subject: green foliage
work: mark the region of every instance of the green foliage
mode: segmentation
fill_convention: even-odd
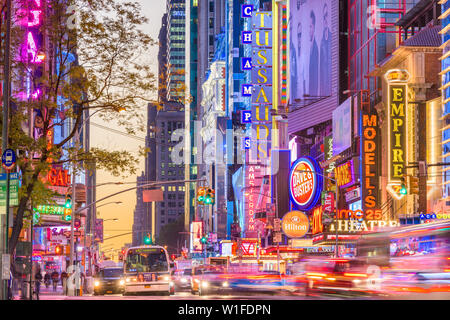
[[[46,50],[45,71],[40,74],[34,72],[36,65],[27,65],[17,58],[26,35],[26,29],[13,22],[11,53],[11,66],[14,92],[12,97],[14,108],[12,112],[9,131],[9,147],[18,151],[17,165],[22,174],[22,185],[19,191],[19,205],[15,210],[15,220],[9,250],[13,251],[26,218],[25,212],[34,203],[53,204],[51,199],[55,194],[47,186],[44,178],[53,164],[62,164],[73,165],[79,170],[95,168],[107,171],[115,176],[125,176],[136,173],[139,159],[127,151],[114,151],[99,147],[86,150],[80,144],[74,143],[78,130],[83,126],[88,110],[90,116],[94,113],[104,121],[114,121],[114,126],[123,126],[128,133],[132,134],[146,128],[141,109],[152,101],[156,88],[155,76],[150,72],[150,63],[143,58],[155,42],[139,28],[147,22],[137,2],[110,0],[52,0],[40,30],[46,35],[46,44],[51,44],[52,50]],[[21,100],[15,93],[24,89],[24,77],[30,77],[32,93],[38,88],[43,92],[37,99]],[[48,138],[56,127],[64,126],[67,130],[67,123],[72,124],[66,137],[57,144],[51,144]],[[67,10],[68,5],[76,5],[76,27],[67,24],[73,17],[73,12]],[[32,135],[34,127],[39,127],[41,134],[35,141]],[[39,111],[42,117],[37,117],[32,110]],[[75,56],[75,61],[70,59]]]

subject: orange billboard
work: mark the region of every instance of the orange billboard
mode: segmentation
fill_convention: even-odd
[[[291,211],[286,214],[282,219],[282,230],[285,235],[290,238],[300,238],[306,235],[309,229],[309,220],[307,216],[303,212],[299,211]]]

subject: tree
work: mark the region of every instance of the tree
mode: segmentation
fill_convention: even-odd
[[[139,108],[151,101],[156,90],[155,77],[150,70],[150,64],[142,58],[154,41],[138,28],[148,21],[141,12],[140,5],[134,2],[111,0],[78,0],[18,1],[17,11],[13,13],[11,79],[13,89],[11,99],[12,113],[10,117],[8,147],[18,151],[17,165],[22,175],[22,185],[19,191],[19,203],[14,213],[14,222],[8,250],[13,253],[18,242],[21,230],[28,222],[31,204],[50,203],[56,194],[49,189],[45,177],[53,165],[73,165],[79,170],[90,169],[95,165],[97,169],[103,169],[116,176],[136,173],[138,158],[126,151],[113,151],[101,148],[84,149],[73,141],[89,111],[96,112],[105,121],[118,121],[130,134],[146,126]],[[62,126],[69,129],[67,133],[60,141],[53,142],[54,129]],[[31,27],[23,28],[23,20],[29,26],[40,20],[40,24],[30,36]],[[36,58],[43,52],[46,58],[41,61]],[[32,10],[42,13],[31,15]],[[133,121],[138,122],[137,128]]]

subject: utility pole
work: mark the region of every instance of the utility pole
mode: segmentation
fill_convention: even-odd
[[[8,141],[9,133],[8,135],[10,102],[11,86],[10,72],[11,28],[11,17],[12,7],[11,0],[6,0],[6,31],[4,43],[4,49],[5,53],[4,62],[3,96],[3,116],[2,139],[2,153],[8,148]],[[6,227],[4,231],[4,245],[3,252],[5,255],[9,255],[8,237],[9,239],[9,184],[10,176],[7,172],[6,208],[6,213],[5,217]],[[5,279],[3,286],[3,300],[8,300],[8,280]],[[2,261],[6,261],[5,260],[2,256]],[[2,172],[5,172],[4,168]],[[6,266],[2,266],[3,269]]]

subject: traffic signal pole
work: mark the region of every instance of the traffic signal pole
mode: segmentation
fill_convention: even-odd
[[[10,73],[11,29],[11,21],[12,5],[11,0],[6,0],[6,9],[5,13],[6,25],[6,32],[4,40],[4,53],[5,51],[4,62],[3,87],[3,116],[2,139],[2,153],[8,148],[8,136],[10,102],[11,84]],[[9,235],[9,184],[10,176],[7,172],[6,208],[6,227],[4,230],[4,243],[3,254],[8,255],[9,251],[8,241]],[[4,278],[3,285],[3,300],[8,300],[8,280]],[[6,267],[2,265],[2,269],[10,268],[10,266]],[[1,228],[3,232],[3,226]],[[4,260],[2,256],[2,261]]]

